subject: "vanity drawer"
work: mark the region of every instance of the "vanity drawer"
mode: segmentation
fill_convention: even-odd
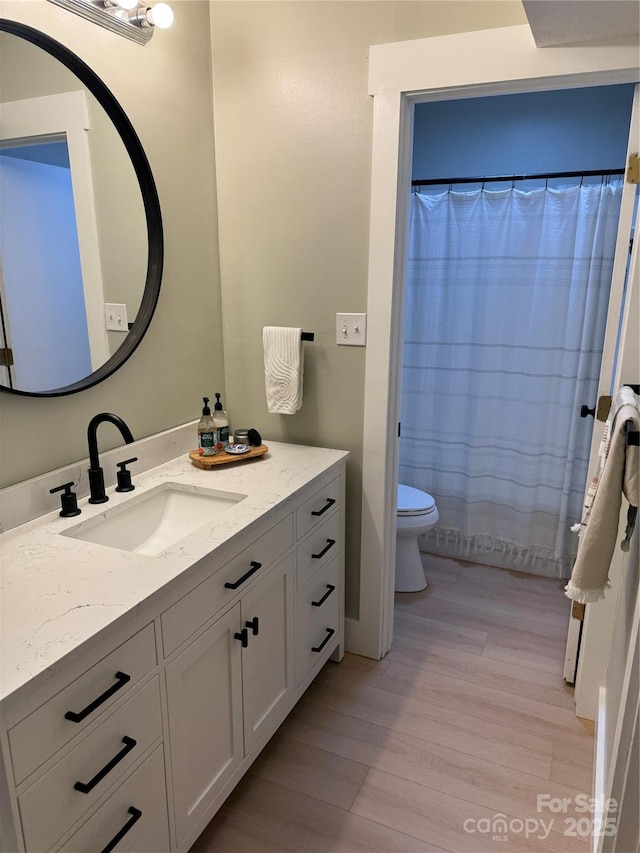
[[[128,825],[129,828],[117,843],[117,853],[167,853],[170,849],[165,781],[163,747],[159,746],[151,755],[56,853],[86,853],[90,851],[103,851]]]
[[[296,606],[296,632],[299,637],[309,631],[312,625],[319,624],[326,618],[325,614],[331,612],[335,601],[339,603],[340,589],[339,575],[340,571],[340,562],[337,556],[326,567],[298,596]]]
[[[340,609],[338,596],[333,594],[318,611],[318,615],[309,626],[304,625],[297,631],[296,650],[296,687],[300,685],[313,669],[318,667],[326,661],[337,645],[339,630],[339,617]]]
[[[301,539],[317,525],[321,523],[331,511],[338,506],[341,498],[341,478],[337,477],[324,487],[318,491],[300,507],[296,510],[296,524],[297,540]]]
[[[169,609],[161,617],[164,656],[167,657],[204,624],[222,607],[250,586],[255,580],[264,575],[264,570],[293,545],[293,516],[288,516]],[[233,584],[235,588],[225,587],[226,583]],[[258,563],[260,568],[252,572]]]
[[[321,568],[327,564],[341,549],[340,537],[341,533],[341,514],[337,511],[303,542],[297,547],[297,587],[298,591],[302,590]]]
[[[105,710],[111,706],[146,674],[152,670],[157,664],[154,626],[150,624],[104,658],[11,729],[8,733],[16,783],[20,783],[46,760],[91,723]],[[78,723],[64,717],[67,711],[82,717]]]
[[[38,853],[49,848],[59,838],[117,782],[162,733],[159,686],[158,678],[155,677],[56,764],[18,798],[27,853]],[[90,789],[84,792],[75,788],[77,782]]]

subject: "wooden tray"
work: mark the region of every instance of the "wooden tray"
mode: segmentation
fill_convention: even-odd
[[[221,451],[212,456],[204,456],[199,454],[197,449],[189,452],[189,457],[195,466],[205,469],[210,469],[216,466],[224,464],[244,461],[261,456],[268,452],[268,446],[262,444],[257,447],[252,447],[250,451],[241,455],[234,455]]]

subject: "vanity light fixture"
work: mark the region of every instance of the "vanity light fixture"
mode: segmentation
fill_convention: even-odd
[[[138,0],[49,0],[54,3],[116,33],[120,34],[140,44],[146,44],[152,36],[155,28],[166,29],[173,23],[174,15],[170,6],[163,2],[152,4]]]

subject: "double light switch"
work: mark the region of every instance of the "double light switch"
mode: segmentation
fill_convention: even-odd
[[[361,346],[366,346],[366,313],[338,313],[336,316],[336,342],[338,345]]]

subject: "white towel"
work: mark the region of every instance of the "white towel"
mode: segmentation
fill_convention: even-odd
[[[614,399],[600,450],[598,468],[594,476],[585,504],[585,512],[581,525],[581,539],[577,558],[573,568],[571,579],[565,588],[565,594],[572,599],[586,604],[601,600],[609,586],[608,574],[618,532],[619,517],[623,494],[629,503],[628,522],[624,540],[621,544],[622,550],[628,550],[635,521],[636,509],[640,501],[640,471],[638,463],[638,448],[627,444],[627,431],[636,430],[640,427],[640,410],[637,396],[628,388],[624,388]]]
[[[302,407],[303,359],[302,328],[268,326],[263,328],[263,338],[266,398],[269,412],[279,414],[294,414]]]

